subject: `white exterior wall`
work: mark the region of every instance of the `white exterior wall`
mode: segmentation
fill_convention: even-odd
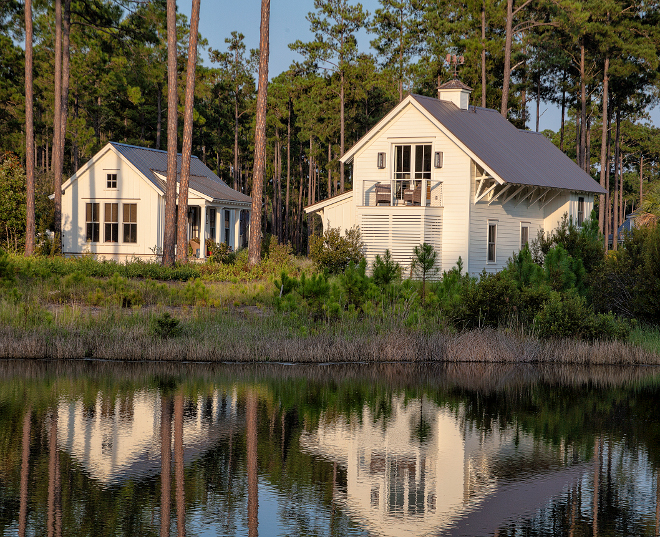
[[[529,242],[537,236],[538,231],[544,228],[544,211],[537,201],[532,207],[529,202],[535,198],[534,194],[520,203],[517,196],[509,201],[503,207],[502,202],[512,193],[506,192],[500,198],[488,206],[489,196],[484,197],[478,204],[474,203],[476,191],[476,166],[472,165],[471,180],[470,202],[471,206],[470,223],[470,249],[469,262],[466,266],[470,274],[477,275],[485,268],[487,272],[496,272],[502,270],[513,253],[520,251],[521,241],[521,228],[524,223],[529,229]],[[496,257],[495,262],[487,262],[488,232],[489,221],[497,224],[496,237]]]
[[[62,199],[62,216],[63,254],[91,253],[110,258],[129,258],[133,256],[153,255],[149,248],[156,246],[162,246],[164,206],[164,199],[152,185],[143,178],[115,152],[109,149],[91,166],[86,170],[66,189]],[[117,243],[104,243],[104,203],[119,203],[119,231]],[[124,203],[137,204],[137,243],[123,243],[123,211],[122,207]],[[100,230],[98,243],[86,243],[86,203],[99,203],[99,218]],[[117,173],[117,189],[107,189],[106,184],[106,177],[108,173]]]
[[[371,266],[377,254],[382,255],[388,248],[394,259],[406,269],[410,263],[413,248],[423,242],[431,243],[438,253],[438,266],[441,270],[453,264],[467,242],[467,226],[458,224],[455,220],[465,213],[456,203],[462,196],[462,205],[466,208],[468,204],[468,186],[466,181],[461,182],[461,173],[469,168],[469,158],[411,104],[398,114],[377,136],[354,156],[354,190],[353,203],[356,208],[356,218],[367,247],[366,259]],[[442,185],[434,186],[431,193],[432,199],[426,201],[430,206],[393,206],[365,207],[364,182],[370,185],[380,182],[389,184],[393,179],[394,161],[394,147],[401,144],[420,145],[429,143],[432,147],[432,157],[436,151],[443,151],[443,168],[431,168],[431,184],[441,181]],[[380,151],[386,154],[385,169],[377,169],[377,156]],[[446,224],[450,221],[450,241],[446,240]]]

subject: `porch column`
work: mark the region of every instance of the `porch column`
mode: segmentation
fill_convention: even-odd
[[[218,243],[222,243],[221,236],[222,232],[221,229],[221,224],[222,222],[221,217],[222,209],[217,207],[216,206],[215,219],[215,228],[216,232],[213,238],[214,242]]]
[[[207,235],[207,226],[206,217],[207,213],[206,204],[202,203],[201,207],[200,228],[200,259],[205,259],[206,249],[205,243]]]
[[[233,212],[233,216],[234,220],[233,224],[233,233],[234,235],[233,248],[235,252],[240,246],[239,240],[240,234],[240,215],[241,209],[235,209],[231,212]]]

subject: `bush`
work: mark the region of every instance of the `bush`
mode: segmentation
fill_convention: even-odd
[[[207,242],[207,248],[210,254],[209,261],[210,262],[226,264],[233,264],[236,259],[236,255],[226,243],[216,243],[212,240]]]
[[[375,284],[379,286],[385,286],[401,279],[402,274],[402,270],[399,264],[392,259],[389,249],[387,249],[382,258],[377,254],[372,267],[372,277]]]
[[[344,271],[351,261],[355,264],[359,264],[364,257],[363,252],[364,247],[358,226],[354,227],[346,231],[345,236],[340,235],[340,229],[328,227],[322,236],[312,236],[310,239],[310,257],[319,268],[323,270],[327,270],[330,274],[336,274]]]
[[[151,322],[151,331],[154,336],[161,339],[168,339],[172,337],[176,337],[180,332],[179,320],[173,317],[167,311],[161,315],[153,318]]]

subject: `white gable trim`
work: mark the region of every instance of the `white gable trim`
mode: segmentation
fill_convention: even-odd
[[[505,184],[507,181],[502,178],[489,167],[473,152],[455,136],[448,130],[444,126],[410,95],[409,95],[380,121],[347,152],[340,160],[342,163],[350,163],[357,154],[389,123],[397,116],[410,104],[418,111],[458,147],[484,169],[494,179],[500,184]]]
[[[96,154],[84,165],[62,185],[62,190],[66,190],[73,182],[77,180],[100,160],[110,150],[120,157],[123,162],[125,163],[154,190],[161,196],[164,194],[158,187],[137,168],[121,153],[110,143],[109,143]]]
[[[321,210],[334,204],[343,202],[353,197],[353,191],[351,190],[342,194],[323,200],[309,206],[303,208],[305,213],[313,213]]]

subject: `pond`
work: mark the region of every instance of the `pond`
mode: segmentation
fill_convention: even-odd
[[[52,536],[269,536],[576,535],[660,535],[660,370],[656,368],[573,367],[485,364],[242,365],[0,361],[0,534]]]

